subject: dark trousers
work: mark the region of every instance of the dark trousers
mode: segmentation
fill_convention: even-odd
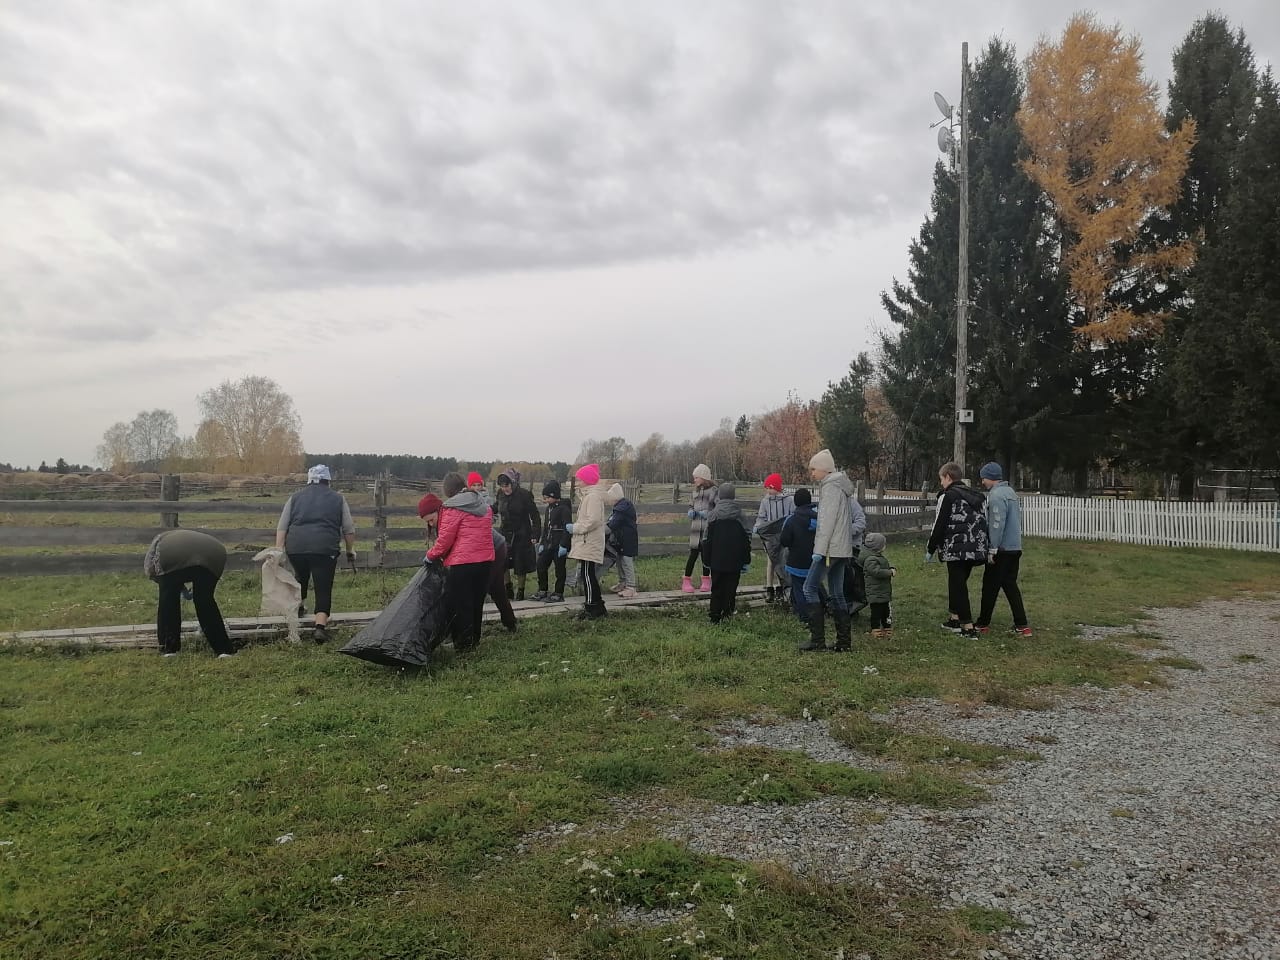
[[[692,577],[696,562],[701,554],[701,547],[696,547],[690,549],[685,569],[685,577]],[[704,562],[702,566],[702,576],[709,577],[711,572],[709,568]]]
[[[870,608],[870,628],[875,629],[885,628],[892,626],[891,615],[891,605],[888,603],[873,602],[869,604]]]
[[[591,561],[581,560],[580,565],[580,581],[584,589],[585,605],[588,610],[596,611],[603,610],[605,606],[602,595],[599,580],[598,569],[599,565]]]
[[[480,635],[484,600],[493,564],[491,560],[477,563],[454,565],[446,569],[446,590],[451,635],[456,649],[467,649],[477,645]]]
[[[157,638],[162,653],[177,653],[181,648],[181,593],[185,584],[191,584],[197,618],[210,647],[218,654],[234,652],[214,594],[219,578],[202,567],[188,567],[162,575],[157,582],[159,589],[157,612]]]
[[[498,610],[502,624],[509,631],[515,631],[517,622],[506,588],[506,578],[508,571],[506,562],[507,556],[507,547],[496,550],[495,559],[491,565],[487,588],[488,595]]]
[[[948,575],[948,605],[949,613],[958,618],[961,623],[972,623],[972,615],[967,582],[975,563],[967,560],[947,561]]]
[[[1003,590],[1010,606],[1015,628],[1028,626],[1028,620],[1019,586],[1017,582],[1020,567],[1021,551],[1008,551],[1000,550],[993,561],[987,564],[984,570],[980,613],[975,625],[989,626],[1001,590]]]
[[[329,615],[332,611],[332,591],[336,573],[337,557],[320,554],[289,554],[288,558],[301,588],[301,598],[305,603],[308,593],[308,581],[314,581],[315,606],[313,613]]]
[[[563,596],[567,572],[567,562],[565,557],[558,556],[558,549],[547,546],[538,554],[536,570],[539,590],[548,591],[549,570],[554,564],[555,572],[555,588],[550,592]]]
[[[733,614],[736,609],[736,591],[740,581],[741,573],[738,569],[731,571],[713,571],[711,577],[710,603],[709,618],[712,623],[718,623]]]

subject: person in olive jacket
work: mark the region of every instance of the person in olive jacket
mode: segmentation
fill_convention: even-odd
[[[144,558],[144,573],[158,584],[157,637],[161,653],[165,656],[177,656],[181,646],[181,599],[184,586],[190,583],[197,617],[202,631],[210,646],[219,657],[228,657],[234,653],[221,612],[215,597],[215,589],[226,566],[227,552],[225,546],[211,535],[194,530],[173,529],[164,531],[154,538]]]
[[[865,534],[859,557],[864,572],[866,594],[871,613],[871,635],[876,638],[892,638],[891,606],[892,598],[892,579],[897,571],[883,554],[887,542],[886,537],[879,533]]]

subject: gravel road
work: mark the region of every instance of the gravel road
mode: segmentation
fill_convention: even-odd
[[[1019,762],[981,776],[992,799],[969,810],[939,811],[828,798],[798,807],[738,806],[704,808],[661,817],[662,830],[700,850],[748,860],[774,860],[813,876],[933,890],[944,902],[999,907],[1021,924],[1002,933],[1000,950],[990,955],[1042,960],[1118,960],[1132,958],[1280,960],[1280,598],[1208,602],[1192,609],[1152,610],[1140,630],[1156,634],[1167,648],[1144,651],[1150,657],[1189,657],[1204,669],[1169,669],[1169,687],[1071,690],[1042,712],[988,708],[974,714],[934,701],[913,702],[885,718],[898,725],[1035,751],[1043,761]],[[832,741],[822,722],[759,726],[741,723],[723,729],[725,744],[756,743],[805,752],[819,759],[882,766]],[[1100,642],[1131,630],[1084,629]]]

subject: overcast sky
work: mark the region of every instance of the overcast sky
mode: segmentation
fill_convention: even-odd
[[[197,427],[197,393],[226,379],[270,375],[294,398],[308,451],[411,453],[479,459],[572,459],[586,437],[695,439],[729,417],[819,395],[884,324],[878,294],[905,271],[907,246],[928,209],[935,150],[933,90],[958,100],[961,41],[974,55],[997,33],[1026,55],[1039,35],[1060,33],[1071,7],[1027,2],[857,4],[846,0],[416,2],[315,0],[2,0],[0,17],[0,462],[91,462],[105,428],[153,406],[174,410],[184,434]],[[1184,0],[1097,5],[1098,16],[1142,37],[1150,75],[1164,86],[1173,49],[1206,6]],[[1280,3],[1241,0],[1218,7],[1247,34],[1260,63],[1280,61]]]

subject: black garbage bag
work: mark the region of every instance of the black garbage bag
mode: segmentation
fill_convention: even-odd
[[[447,624],[444,569],[438,564],[423,566],[374,620],[338,651],[371,662],[397,667],[423,667],[429,662],[432,651],[445,639]]]

